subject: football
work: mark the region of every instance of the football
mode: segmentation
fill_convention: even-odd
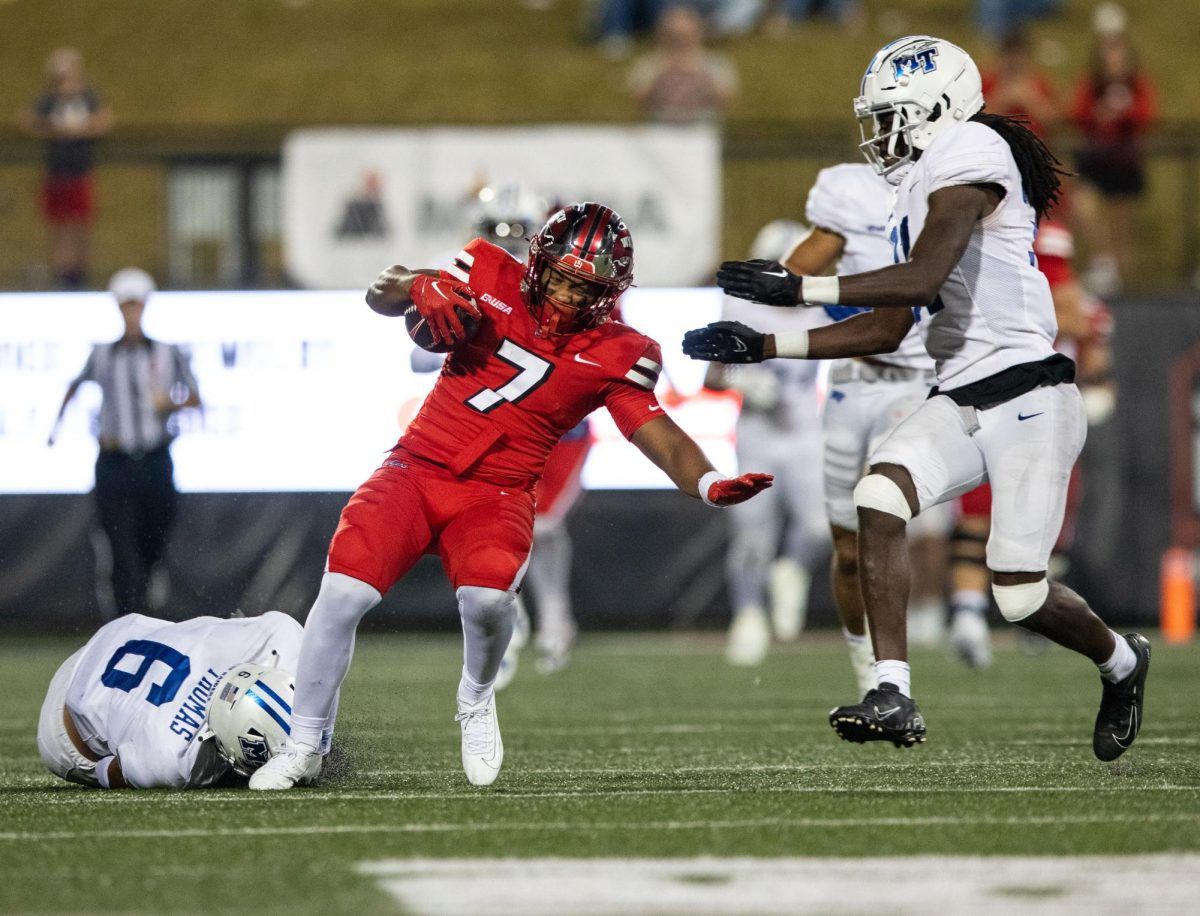
[[[425,319],[420,313],[415,303],[410,303],[403,314],[408,334],[417,346],[429,352],[440,353],[450,352],[454,345],[450,344],[440,344],[434,342],[432,333]],[[457,308],[456,312],[463,325],[468,340],[477,332],[479,325],[479,318],[462,308]]]

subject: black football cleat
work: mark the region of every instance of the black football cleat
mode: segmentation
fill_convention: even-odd
[[[925,741],[926,728],[923,718],[914,700],[900,692],[895,685],[884,681],[875,689],[868,691],[860,703],[838,707],[830,712],[829,719],[831,725],[842,739],[858,743],[873,741],[890,741],[897,747],[911,747]]]
[[[1093,743],[1094,755],[1102,761],[1113,761],[1122,755],[1135,741],[1142,725],[1145,684],[1150,662],[1151,648],[1146,638],[1138,634],[1132,633],[1124,636],[1137,657],[1137,663],[1132,673],[1120,682],[1114,683],[1102,678],[1103,691],[1100,707],[1095,724]]]

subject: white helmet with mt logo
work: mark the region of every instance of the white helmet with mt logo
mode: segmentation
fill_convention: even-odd
[[[860,148],[877,172],[894,184],[899,182],[918,153],[926,149],[941,132],[974,117],[984,106],[980,74],[973,60],[963,49],[952,43],[932,36],[908,36],[891,42],[875,53],[862,79],[860,94],[854,101],[854,111],[864,138]]]

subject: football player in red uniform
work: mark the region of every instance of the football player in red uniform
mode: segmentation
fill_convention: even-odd
[[[494,681],[513,628],[516,592],[527,565],[533,532],[535,493],[548,454],[560,437],[596,408],[606,406],[623,433],[685,493],[717,507],[740,503],[771,484],[771,475],[751,473],[729,479],[714,469],[695,442],[664,414],[653,393],[663,360],[657,343],[609,317],[621,293],[633,282],[632,238],[618,214],[597,203],[581,203],[557,211],[530,242],[527,264],[479,238],[467,245],[447,271],[411,270],[397,265],[383,272],[366,294],[371,309],[386,316],[400,316],[413,307],[424,317],[437,343],[454,345],[433,390],[383,465],[352,495],[334,535],[320,592],[308,618],[297,673],[289,746],[256,772],[251,789],[285,789],[314,779],[320,771],[319,741],[350,663],[357,622],[423,554],[437,552],[455,589],[464,632],[464,664],[457,694],[464,771],[472,785],[491,785],[502,766],[503,746],[496,716]],[[473,334],[467,334],[460,312],[475,317]]]

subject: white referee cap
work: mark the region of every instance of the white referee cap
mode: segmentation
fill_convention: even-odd
[[[149,273],[139,268],[129,267],[118,271],[111,278],[108,287],[109,292],[114,296],[118,303],[133,301],[145,302],[157,289],[154,279]]]

